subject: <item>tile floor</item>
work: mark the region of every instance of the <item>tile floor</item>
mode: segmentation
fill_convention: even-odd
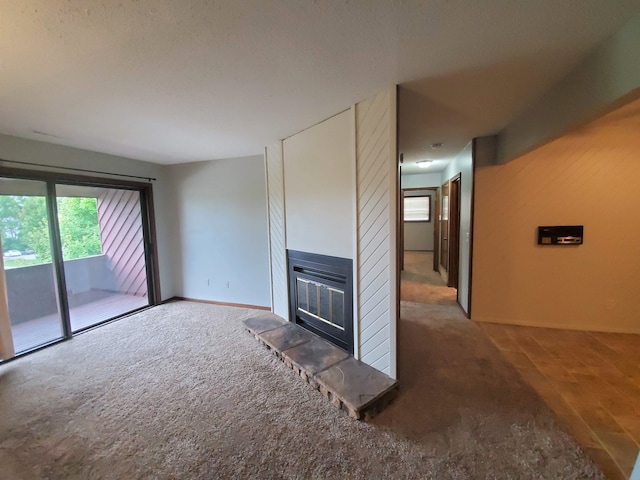
[[[576,439],[594,461],[598,463],[608,478],[629,478],[640,449],[640,335],[576,331],[479,323],[497,347],[553,410],[567,429]]]

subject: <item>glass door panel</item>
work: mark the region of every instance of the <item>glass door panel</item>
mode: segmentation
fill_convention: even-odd
[[[60,311],[55,269],[52,262],[52,251],[47,206],[47,187],[45,182],[5,178],[0,178],[0,222],[3,260],[9,315],[14,346],[17,355],[18,354],[64,337]]]
[[[139,192],[130,190],[57,184],[56,189],[58,217],[70,319],[72,333],[149,305],[147,283],[142,217]]]

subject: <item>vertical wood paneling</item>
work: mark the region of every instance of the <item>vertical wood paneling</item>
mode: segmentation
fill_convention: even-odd
[[[108,189],[97,199],[98,219],[100,227],[103,253],[107,256],[114,274],[118,291],[122,293],[139,296],[147,296],[146,270],[144,252],[144,242],[142,228],[142,221],[139,197],[139,192],[115,189]]]
[[[284,186],[284,171],[282,141],[266,148],[266,169],[269,225],[272,308],[274,313],[288,320],[288,296],[287,273],[286,244],[285,209]]]
[[[396,373],[395,356],[395,324],[396,320],[395,301],[395,202],[395,179],[393,173],[395,166],[395,99],[393,91],[386,91],[356,105],[356,160],[358,253],[357,300],[359,319],[359,342],[360,360],[394,377]]]

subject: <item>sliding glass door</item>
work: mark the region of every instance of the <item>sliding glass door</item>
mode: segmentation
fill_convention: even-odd
[[[76,333],[152,304],[155,299],[153,292],[152,257],[148,251],[151,234],[148,198],[150,187],[123,187],[87,182],[63,183],[42,173],[43,179],[8,177],[0,177],[0,218],[3,282],[6,287],[6,301],[0,296],[0,334],[10,328],[14,351],[17,355],[72,336]],[[7,359],[9,355],[0,351],[0,357]]]
[[[65,337],[59,302],[59,287],[52,257],[51,228],[49,221],[46,183],[40,181],[0,178],[0,218],[3,262],[9,317],[15,353],[20,353]]]
[[[139,191],[70,185],[56,185],[58,219],[71,327],[73,333],[136,309],[149,305],[148,297],[142,215]]]

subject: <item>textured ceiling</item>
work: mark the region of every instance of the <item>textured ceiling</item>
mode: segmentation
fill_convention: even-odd
[[[453,155],[473,136],[495,133],[525,106],[573,67],[586,52],[623,26],[630,17],[640,12],[638,0],[450,1],[333,0],[319,1],[283,0],[101,0],[0,0],[0,132],[161,163],[176,163],[261,153],[263,146],[308,127],[393,84],[400,84],[400,142],[407,161],[414,161],[430,153],[424,147],[435,141],[446,142],[439,156]]]

